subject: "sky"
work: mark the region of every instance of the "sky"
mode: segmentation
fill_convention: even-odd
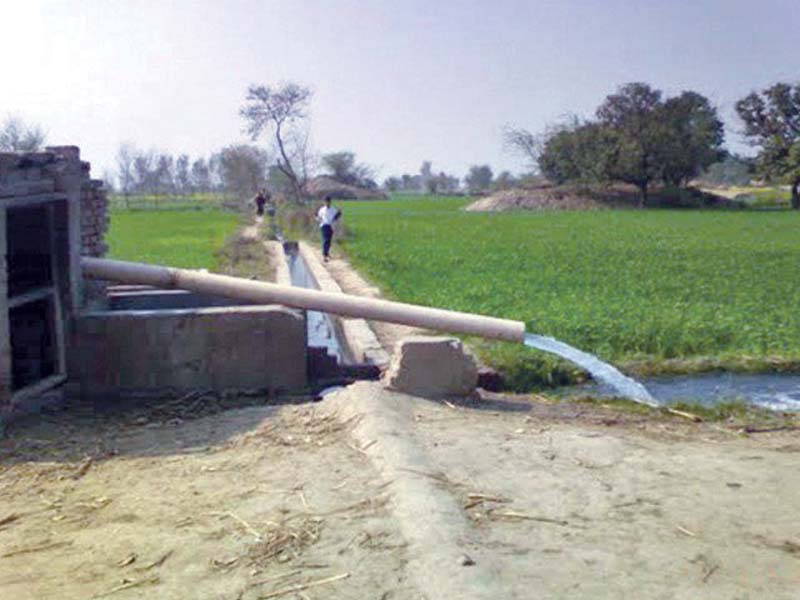
[[[671,95],[690,88],[712,99],[726,123],[728,147],[744,150],[733,106],[738,98],[778,80],[800,80],[797,32],[800,28],[800,0],[447,0],[193,0],[0,0],[0,120],[11,114],[46,128],[49,143],[79,145],[97,177],[114,167],[114,156],[121,142],[197,157],[246,140],[239,111],[248,85],[293,81],[309,86],[314,92],[311,108],[312,143],[317,152],[349,150],[377,169],[379,178],[418,170],[422,160],[433,160],[433,168],[463,177],[470,165],[488,163],[496,170],[524,171],[524,162],[503,148],[502,131],[510,123],[536,132],[572,114],[589,118],[606,95],[625,82],[645,81]]]

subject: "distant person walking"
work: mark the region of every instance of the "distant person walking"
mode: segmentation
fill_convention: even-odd
[[[337,208],[332,205],[330,196],[325,196],[324,205],[318,210],[316,218],[319,224],[322,237],[322,248],[324,260],[327,262],[330,258],[330,249],[333,237],[333,225],[341,216],[342,212]]]
[[[256,207],[256,215],[263,218],[265,205],[270,201],[271,197],[269,193],[264,189],[259,191],[254,200]]]

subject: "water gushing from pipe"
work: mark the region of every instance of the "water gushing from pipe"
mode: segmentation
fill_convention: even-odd
[[[642,384],[626,376],[614,367],[600,360],[595,356],[580,350],[553,338],[534,334],[526,333],[524,337],[524,345],[560,356],[580,366],[590,373],[594,379],[612,387],[623,397],[654,407],[660,406],[657,402]]]

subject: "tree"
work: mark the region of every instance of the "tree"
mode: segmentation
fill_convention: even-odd
[[[187,194],[191,192],[191,181],[189,169],[190,160],[188,155],[182,153],[175,162],[175,185],[178,191],[183,194]]]
[[[482,193],[490,188],[493,180],[493,173],[490,165],[473,165],[464,179],[465,184],[470,194]]]
[[[543,141],[542,136],[536,136],[526,129],[512,126],[506,126],[503,133],[503,143],[506,148],[517,154],[527,161],[529,168],[535,170],[538,164],[539,156],[542,150]]]
[[[618,140],[609,127],[590,122],[575,121],[559,129],[551,129],[543,145],[539,158],[539,167],[542,174],[550,181],[557,184],[572,182],[588,184],[607,181],[612,178],[618,154],[616,147]]]
[[[174,177],[174,159],[170,154],[162,153],[157,156],[154,176],[155,182],[154,186],[157,193],[168,195],[173,195],[175,190]]]
[[[680,187],[722,157],[723,125],[711,103],[702,95],[689,91],[663,101],[661,92],[644,83],[631,83],[620,87],[617,93],[609,95],[597,110],[595,121],[575,121],[545,133],[538,157],[539,168],[548,179],[556,183],[573,182],[591,183],[606,181],[619,181],[636,185],[640,191],[640,205],[646,205],[650,185],[656,181]]]
[[[129,143],[122,143],[119,148],[116,156],[118,189],[126,199],[132,191],[135,183],[134,160],[136,153],[135,147]]]
[[[114,172],[106,168],[103,172],[101,179],[104,187],[108,192],[113,193],[116,191],[116,185]]]
[[[267,176],[267,171],[269,163],[269,156],[265,151],[255,146],[242,144],[223,148],[219,155],[219,169],[223,187],[227,190],[234,193],[240,198],[246,198],[256,193],[257,190],[264,186]]]
[[[211,190],[211,180],[209,168],[204,158],[199,158],[192,163],[190,178],[192,187],[193,189],[198,191],[207,192]]]
[[[385,179],[383,185],[386,190],[390,192],[395,192],[403,188],[403,183],[401,179],[395,176],[392,176]]]
[[[0,128],[0,151],[21,152],[33,152],[41,149],[46,139],[46,135],[42,129],[36,125],[29,125],[23,122],[20,118],[13,116],[8,116]]]
[[[459,178],[448,174],[442,171],[441,170],[437,176],[437,185],[439,192],[448,194],[457,192],[459,190],[460,182]]]
[[[157,180],[155,168],[156,157],[153,151],[137,152],[134,157],[133,168],[135,179],[135,189],[140,192],[153,195],[157,194]]]
[[[280,86],[251,85],[248,89],[245,103],[240,110],[240,115],[245,119],[247,131],[253,141],[257,140],[264,131],[271,131],[277,156],[276,166],[290,182],[295,200],[302,203],[302,190],[308,176],[308,154],[307,147],[308,137],[304,127],[307,116],[308,104],[312,96],[310,89],[294,83],[287,83]]]
[[[322,157],[322,165],[327,171],[329,176],[333,179],[341,183],[354,186],[367,187],[369,182],[374,176],[373,170],[369,166],[356,162],[355,153],[348,151],[341,151],[327,154]]]
[[[791,186],[791,205],[793,209],[800,210],[800,84],[777,83],[762,91],[751,93],[737,102],[735,108],[745,127],[744,134],[759,151],[757,162],[760,173],[767,179],[785,182]]]
[[[676,97],[667,99],[655,116],[663,128],[659,133],[657,154],[661,169],[660,177],[666,184],[674,186],[683,186],[711,165],[724,157],[724,153],[721,149],[724,137],[724,127],[722,121],[718,118],[716,110],[704,96],[694,92],[686,91]]]
[[[611,178],[636,185],[641,193],[640,205],[646,205],[650,183],[662,173],[659,161],[660,133],[664,130],[656,113],[661,105],[661,92],[652,88],[648,84],[637,82],[621,86],[617,93],[609,95],[597,111],[597,116],[601,124],[607,126],[614,135],[616,155],[610,174]]]
[[[497,175],[492,185],[493,189],[501,191],[512,189],[518,185],[518,181],[513,174],[506,170]]]
[[[708,185],[717,186],[741,186],[748,185],[752,179],[755,172],[756,165],[753,159],[736,154],[727,154],[723,160],[712,164],[701,174],[700,179]]]

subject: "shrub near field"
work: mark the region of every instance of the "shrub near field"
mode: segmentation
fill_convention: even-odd
[[[763,369],[794,364],[800,356],[800,267],[800,215],[787,212],[617,211],[480,214],[463,212],[464,199],[424,199],[346,204],[345,217],[349,233],[343,243],[351,259],[391,295],[404,301],[526,321],[529,330],[554,336],[623,366],[634,363],[663,364],[668,359],[708,359],[704,365]],[[505,370],[518,390],[541,384],[566,382],[575,376],[571,368],[516,344],[477,344],[485,361]]]
[[[107,238],[110,246],[109,257],[117,259],[160,264],[179,267],[216,269],[218,265],[217,253],[223,246],[227,237],[234,232],[240,222],[240,216],[234,213],[217,210],[206,210],[132,211],[116,210],[111,213],[110,229]]]

